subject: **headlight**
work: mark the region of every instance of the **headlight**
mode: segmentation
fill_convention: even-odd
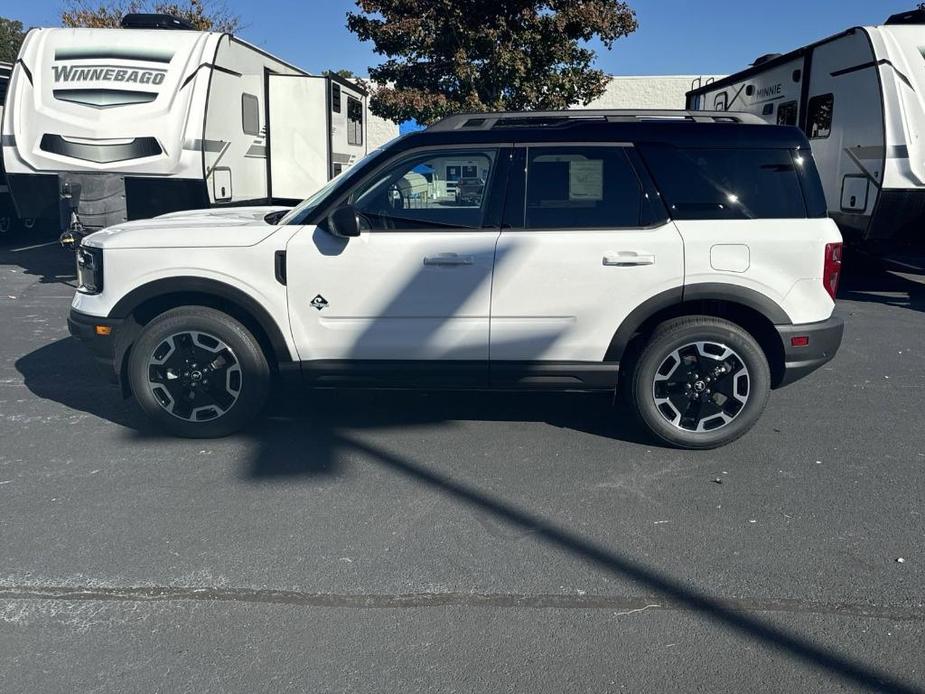
[[[87,294],[100,294],[103,289],[103,249],[82,246],[77,249],[76,255],[78,282],[78,291]]]

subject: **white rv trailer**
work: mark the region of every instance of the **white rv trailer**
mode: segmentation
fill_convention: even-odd
[[[74,207],[84,228],[93,230],[126,220],[152,217],[167,212],[213,206],[296,201],[307,197],[332,177],[366,154],[366,93],[361,87],[333,76],[313,76],[229,34],[196,31],[167,15],[126,15],[121,29],[34,29],[28,33],[12,73],[2,131],[2,154],[12,195],[19,217],[48,217],[67,225]]]
[[[687,109],[746,111],[757,114],[771,123],[800,126],[809,137],[826,193],[830,215],[839,224],[846,239],[880,250],[910,244],[921,245],[925,239],[925,36],[925,10],[916,10],[890,17],[883,26],[856,27],[783,55],[762,56],[751,68],[688,92]]]

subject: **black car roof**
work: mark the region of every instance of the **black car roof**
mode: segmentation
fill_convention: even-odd
[[[423,146],[523,143],[634,143],[668,144],[683,147],[732,148],[790,148],[809,147],[803,131],[795,127],[768,125],[752,114],[679,112],[642,112],[656,116],[627,117],[625,111],[578,111],[535,114],[466,114],[441,121],[427,129],[409,134],[394,143],[392,151],[410,149]],[[466,123],[474,123],[474,127],[466,127]]]

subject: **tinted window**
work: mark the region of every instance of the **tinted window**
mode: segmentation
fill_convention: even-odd
[[[778,125],[796,126],[798,118],[798,106],[796,101],[788,101],[790,102],[783,103],[778,107],[777,122]]]
[[[546,148],[529,148],[525,216],[525,227],[562,229],[640,227],[640,220],[643,203],[643,190],[623,147],[550,147]]]
[[[341,113],[341,89],[339,85],[335,83],[332,83],[331,88],[331,95],[332,111],[336,113]]]
[[[358,100],[348,96],[347,101],[347,130],[348,144],[353,145],[363,145],[363,110],[362,103]]]
[[[796,165],[790,150],[756,149],[681,149],[665,146],[644,146],[643,154],[664,197],[672,217],[676,219],[743,219],[766,218],[806,218],[806,210]]]
[[[246,93],[242,95],[242,125],[244,133],[250,135],[259,135],[260,128],[259,125],[259,102],[256,96]]]
[[[359,188],[353,196],[353,203],[363,219],[365,227],[373,230],[400,231],[442,228],[479,228],[482,224],[490,179],[497,153],[493,150],[448,150],[436,151],[406,159],[392,165]],[[462,172],[473,173],[463,186],[459,185]]]
[[[807,214],[809,218],[824,218],[828,216],[826,200],[820,177],[810,148],[801,149],[794,154],[793,158],[801,183]]]
[[[826,94],[813,97],[809,100],[808,111],[808,132],[807,134],[810,139],[821,139],[829,137],[832,127],[834,107],[834,96],[831,94]]]

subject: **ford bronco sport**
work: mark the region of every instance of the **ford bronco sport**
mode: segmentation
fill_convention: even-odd
[[[842,341],[843,323],[833,312],[841,265],[841,236],[830,219],[808,142],[797,128],[763,125],[755,117],[733,113],[576,111],[569,112],[459,115],[397,140],[348,169],[294,209],[230,208],[179,213],[121,224],[85,237],[77,253],[79,284],[69,317],[70,332],[84,341],[145,412],[175,435],[212,438],[237,431],[261,411],[273,378],[299,378],[306,386],[621,390],[649,432],[674,446],[706,449],[732,442],[750,429],[762,413],[770,391],[806,375],[831,359]],[[461,177],[485,180],[473,195],[459,195],[455,183]]]

